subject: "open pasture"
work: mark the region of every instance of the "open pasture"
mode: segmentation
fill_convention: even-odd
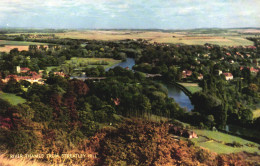
[[[83,68],[86,67],[95,67],[99,65],[104,66],[104,68],[107,68],[112,66],[116,64],[121,62],[121,60],[117,60],[110,58],[82,58],[74,57],[69,60],[67,60],[66,59],[65,64],[77,65],[75,66]]]
[[[198,134],[198,138],[193,138],[192,141],[197,145],[207,149],[214,152],[218,153],[222,153],[226,154],[240,152],[244,151],[252,153],[259,153],[258,146],[259,148],[259,144],[248,141],[239,137],[234,136],[220,132],[215,131],[203,130],[193,130]],[[243,146],[239,147],[234,147],[229,144],[232,144],[234,141]]]

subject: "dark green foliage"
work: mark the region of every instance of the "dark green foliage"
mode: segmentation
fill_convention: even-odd
[[[15,80],[16,79],[11,78],[7,83],[5,86],[4,88],[3,86],[3,91],[9,93],[17,93],[15,94],[22,92],[21,85],[20,83]]]
[[[52,120],[53,118],[53,112],[52,108],[51,108],[47,105],[43,104],[45,103],[37,102],[33,102],[30,104],[31,108],[36,112],[34,112],[34,116],[33,120],[37,122],[48,122]]]
[[[35,151],[38,143],[38,140],[36,136],[33,132],[29,131],[9,131],[6,136],[6,138],[5,140],[8,146],[7,146],[9,150],[10,153],[23,154],[27,153],[31,153]]]

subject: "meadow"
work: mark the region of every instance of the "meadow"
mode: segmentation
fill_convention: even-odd
[[[195,83],[178,83],[183,86],[189,91],[193,94],[194,93],[202,90],[202,88],[197,85],[199,84]]]
[[[0,98],[9,102],[10,104],[15,105],[21,104],[26,102],[26,99],[23,98],[14,94],[8,93],[0,92]]]
[[[258,151],[259,144],[248,141],[239,137],[234,136],[220,132],[215,131],[203,130],[195,129],[197,130],[193,130],[198,134],[198,138],[193,138],[192,141],[193,142],[198,146],[202,147],[214,152],[219,153],[229,154],[230,153],[240,152],[244,151],[252,153],[258,153],[259,155],[259,149]],[[234,141],[243,146],[239,147],[234,147],[229,144],[232,144]]]
[[[105,69],[115,65],[116,64],[121,62],[121,60],[117,60],[110,58],[85,58],[73,57],[69,60],[66,60],[62,65],[58,66],[50,66],[46,68],[47,72],[54,71],[58,71],[63,70],[66,74],[75,75],[75,74],[77,75],[81,73],[81,72],[78,73],[77,71],[81,71],[85,69],[86,67],[90,68],[92,67],[103,66],[104,68]]]
[[[100,65],[104,67],[105,69],[110,67],[116,64],[121,62],[121,60],[117,60],[110,58],[82,58],[74,57],[69,60],[67,60],[66,59],[65,64],[71,64],[76,66],[80,68],[89,67],[95,67],[100,66]]]

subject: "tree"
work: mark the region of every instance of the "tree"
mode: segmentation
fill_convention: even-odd
[[[31,101],[30,106],[34,111],[34,115],[33,120],[37,122],[50,122],[53,118],[53,110],[48,106],[41,102],[32,102]]]
[[[9,81],[8,81],[6,85],[3,89],[4,92],[13,93],[18,93],[22,92],[21,86],[19,82],[15,81],[17,80],[11,77]]]
[[[71,80],[70,79],[69,84],[70,86],[68,87],[72,88],[72,89],[74,93],[75,94],[79,96],[86,95],[88,93],[89,89],[87,85],[88,84],[85,84],[82,80],[78,80],[75,79]]]

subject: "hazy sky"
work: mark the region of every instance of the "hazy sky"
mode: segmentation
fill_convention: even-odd
[[[90,29],[103,28],[126,28],[145,29],[149,28],[172,29],[208,28],[213,27],[227,28],[230,27],[260,27],[260,0],[0,0],[0,26],[19,27],[48,28],[86,28]]]

